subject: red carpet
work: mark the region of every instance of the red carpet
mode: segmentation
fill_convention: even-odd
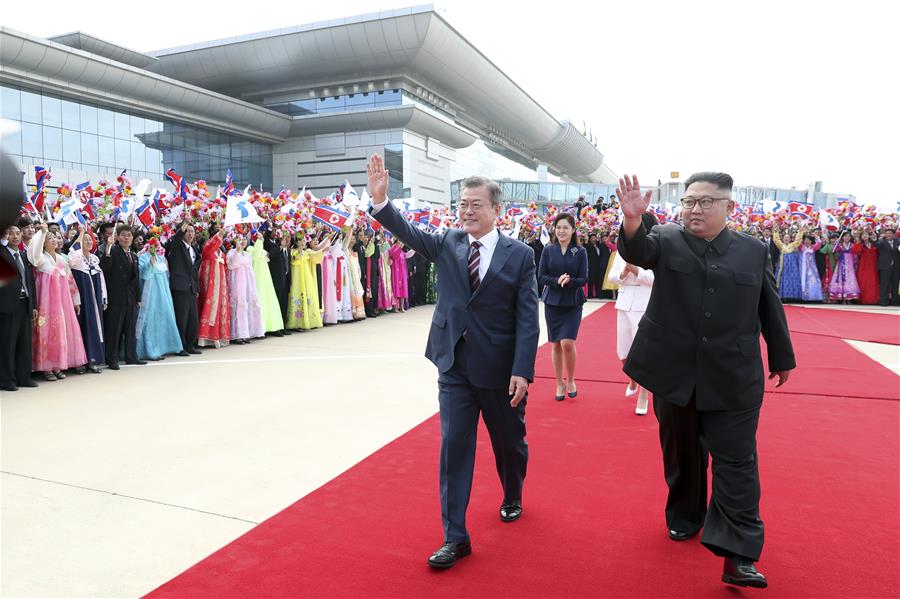
[[[898,345],[900,341],[900,320],[896,312],[879,314],[831,309],[807,308],[795,306],[786,306],[790,330],[793,332],[832,336],[838,338]]]
[[[784,393],[771,394],[764,405],[759,437],[766,543],[760,566],[771,581],[767,592],[738,590],[719,583],[720,561],[694,541],[677,544],[666,539],[662,514],[664,493],[655,418],[634,416],[632,401],[623,399],[624,379],[615,376],[613,310],[609,305],[584,321],[579,348],[579,370],[584,378],[622,379],[622,383],[581,382],[577,400],[552,401],[552,381],[538,379],[527,409],[531,454],[523,520],[503,525],[497,515],[500,491],[485,430],[480,433],[475,485],[468,520],[475,552],[448,572],[430,572],[424,559],[441,541],[437,480],[439,425],[434,417],[156,590],[149,597],[717,597],[896,597],[900,591],[897,565],[900,558],[900,445],[895,376],[845,344],[820,349],[824,340],[811,334],[794,336],[801,368]],[[833,355],[833,364],[852,369],[827,379],[812,360]],[[877,391],[884,400],[839,397],[843,389],[859,391],[863,380],[867,391]],[[549,356],[544,347],[538,360],[545,371]],[[874,388],[878,381],[890,382],[895,391]]]

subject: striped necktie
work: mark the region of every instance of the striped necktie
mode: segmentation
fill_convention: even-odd
[[[468,270],[472,293],[474,294],[477,290],[480,284],[479,268],[480,262],[480,253],[479,248],[483,245],[478,241],[473,241],[470,246],[470,250],[468,260]]]

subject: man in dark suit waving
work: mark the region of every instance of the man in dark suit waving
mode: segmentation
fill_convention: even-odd
[[[179,355],[184,356],[201,353],[196,347],[198,336],[199,318],[197,300],[199,293],[199,268],[201,260],[201,253],[194,243],[196,233],[194,227],[184,220],[174,236],[164,245],[170,273],[169,282],[172,295],[177,327],[182,340],[183,348]]]
[[[685,196],[681,199],[683,225],[663,225],[647,231],[640,218],[649,205],[650,193],[642,194],[636,177],[621,179],[618,194],[624,218],[617,247],[627,262],[654,271],[655,278],[652,295],[625,364],[625,372],[640,385],[653,392],[663,456],[665,480],[669,488],[666,516],[670,539],[686,540],[703,529],[702,544],[724,559],[723,583],[764,588],[767,580],[755,567],[763,547],[763,524],[759,512],[760,488],[756,446],[756,434],[765,381],[759,341],[761,331],[767,342],[770,379],[778,377],[777,387],[785,383],[796,362],[767,247],[754,237],[726,229],[726,218],[734,208],[731,177],[723,173],[699,173],[687,179]],[[707,455],[712,454],[713,490],[707,507]]]
[[[119,370],[119,347],[123,337],[126,363],[137,365],[146,365],[145,361],[138,359],[136,348],[136,320],[141,297],[138,257],[132,249],[133,229],[127,223],[116,227],[116,245],[108,245],[104,253],[100,258],[100,266],[103,272],[106,284],[108,297],[108,307],[104,316],[104,343],[108,365],[111,370]]]
[[[426,355],[439,369],[439,400],[441,421],[440,494],[445,543],[429,557],[428,562],[434,568],[448,568],[472,551],[464,520],[472,486],[478,418],[481,412],[489,433],[504,494],[500,509],[500,519],[509,523],[522,515],[522,492],[528,457],[525,424],[525,408],[528,385],[533,379],[539,329],[534,257],[531,248],[498,232],[494,226],[500,211],[500,188],[491,180],[474,176],[462,182],[457,215],[463,229],[450,229],[441,234],[429,235],[410,225],[387,198],[388,176],[381,156],[374,155],[367,166],[373,216],[405,244],[437,265],[438,300],[427,341]]]

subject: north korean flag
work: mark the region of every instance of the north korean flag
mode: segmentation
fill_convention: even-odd
[[[812,216],[815,211],[814,205],[797,202],[791,202],[788,207],[791,216],[808,218]]]
[[[152,209],[152,205],[149,199],[145,199],[141,206],[136,211],[136,215],[139,221],[146,227],[151,226],[154,220],[154,215]]]
[[[350,216],[348,213],[323,205],[318,205],[311,216],[316,220],[326,225],[335,231],[340,231],[342,227],[346,224],[347,220]]]
[[[175,195],[183,200],[187,200],[187,185],[183,177],[177,174],[173,169],[169,168],[165,174],[165,178],[172,183],[175,189]]]

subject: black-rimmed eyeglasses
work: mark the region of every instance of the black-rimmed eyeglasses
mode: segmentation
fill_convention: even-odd
[[[702,209],[710,209],[716,201],[726,201],[731,198],[715,198],[707,196],[701,198],[685,197],[680,199],[681,205],[686,209],[693,209],[698,203]]]

